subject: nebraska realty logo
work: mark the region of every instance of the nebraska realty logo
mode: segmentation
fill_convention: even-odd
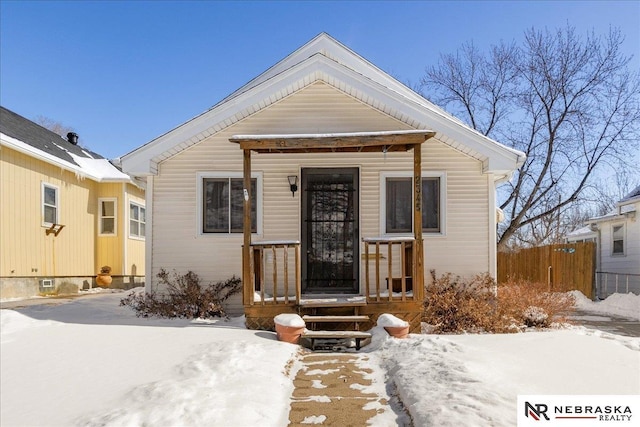
[[[518,427],[535,426],[559,426],[570,427],[575,426],[583,427],[609,425],[634,426],[640,426],[640,401],[639,396],[625,395],[519,395],[518,400]]]

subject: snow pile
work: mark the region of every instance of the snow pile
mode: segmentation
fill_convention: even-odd
[[[205,425],[243,426],[254,425],[287,425],[289,401],[293,385],[287,365],[294,357],[297,347],[278,342],[274,333],[244,329],[244,318],[222,321],[136,318],[133,310],[118,306],[121,293],[82,297],[58,306],[30,306],[19,311],[0,310],[2,349],[0,356],[1,397],[0,425],[15,426],[45,425],[50,426],[91,425],[121,426],[158,425],[200,426]]]
[[[592,301],[579,291],[571,291],[576,300],[576,309],[608,315],[626,317],[631,319],[640,320],[640,295],[636,295],[632,293],[625,294],[617,293],[611,295],[604,300],[597,302]]]
[[[289,395],[292,390],[291,380],[284,375],[282,367],[272,365],[274,360],[269,354],[271,350],[263,344],[240,340],[236,342],[213,343],[202,346],[196,354],[174,368],[173,373],[169,378],[135,387],[115,402],[115,408],[105,413],[80,420],[80,424],[88,426],[160,425],[175,426],[187,424],[196,426],[213,425],[260,425],[264,419],[285,422],[289,413],[281,409],[289,406]]]
[[[7,340],[10,340],[9,335],[19,332],[26,329],[45,326],[54,324],[56,322],[46,321],[41,321],[35,320],[16,311],[3,310],[0,319],[0,329],[3,344]]]
[[[409,323],[391,314],[383,313],[378,318],[377,322],[377,326],[382,327],[405,327],[409,326]]]
[[[510,427],[516,425],[516,402],[518,394],[640,394],[640,339],[575,329],[562,331],[515,334],[427,335],[411,335],[405,340],[385,340],[379,349],[389,375],[396,384],[400,398],[410,413],[416,426],[483,426]]]
[[[547,322],[549,316],[544,309],[536,306],[528,306],[523,313],[524,320],[526,325],[530,327],[540,326],[544,326]]]
[[[278,315],[274,317],[275,324],[282,326],[289,327],[302,328],[306,325],[303,318],[296,314],[292,314],[284,313]]]
[[[137,318],[131,309],[117,306],[122,295],[106,294],[80,298],[59,306],[30,306],[19,311],[0,310],[2,349],[0,356],[0,426],[36,425],[59,426],[77,425],[116,426],[164,425],[287,426],[298,347],[277,341],[274,332],[245,330],[243,318],[221,321]],[[402,340],[390,338],[381,325],[372,329],[372,343],[364,348],[361,370],[369,372],[374,382],[396,390],[417,426],[512,426],[516,424],[516,396],[524,394],[553,394],[640,395],[640,338],[632,338],[579,328],[556,331],[515,334],[423,335],[413,334]],[[372,425],[395,425],[389,418],[377,418]],[[307,418],[308,423],[322,422],[317,413],[318,418]]]

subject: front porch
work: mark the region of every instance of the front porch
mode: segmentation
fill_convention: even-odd
[[[273,241],[255,242],[251,244],[250,258],[251,272],[248,280],[244,280],[244,307],[247,326],[253,329],[273,329],[273,318],[280,313],[296,313],[302,316],[366,316],[368,319],[361,318],[358,325],[353,325],[355,329],[367,330],[374,326],[378,316],[383,313],[391,313],[409,322],[413,332],[419,331],[422,310],[423,286],[416,287],[412,285],[420,281],[414,279],[418,273],[414,267],[415,243],[414,238],[363,238],[364,249],[361,261],[364,273],[362,291],[357,294],[331,295],[306,294],[302,291],[300,271],[300,241]],[[336,329],[347,326],[345,321],[322,326]]]
[[[242,251],[243,273],[243,302],[247,327],[254,329],[274,329],[273,317],[282,313],[296,313],[302,316],[358,316],[359,321],[352,326],[366,330],[374,326],[380,313],[390,313],[410,323],[412,332],[419,332],[424,294],[421,182],[421,144],[435,134],[431,131],[418,130],[343,134],[303,135],[248,135],[231,137],[230,141],[239,144],[244,154],[243,173],[244,211],[243,224],[244,238]],[[336,286],[337,292],[331,292],[333,284],[328,282],[321,288],[313,288],[308,284],[318,280],[310,271],[308,260],[304,265],[302,260],[309,256],[309,234],[301,230],[302,240],[289,240],[253,241],[251,233],[251,153],[307,153],[348,152],[375,152],[406,151],[413,150],[413,237],[360,237],[357,226],[352,233],[352,242],[346,244],[353,250],[339,260],[353,273],[353,288],[345,293],[346,286]],[[323,325],[326,329],[344,329],[347,325],[343,322],[327,323]]]

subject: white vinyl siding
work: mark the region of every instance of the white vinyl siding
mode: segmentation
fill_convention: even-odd
[[[100,198],[98,201],[98,207],[99,219],[98,228],[100,236],[115,236],[117,233],[117,199],[113,198]]]
[[[46,226],[50,226],[54,224],[59,224],[59,191],[58,187],[45,183],[41,183],[41,201],[42,199],[41,207],[42,225]]]
[[[153,178],[153,239],[151,277],[154,278],[160,268],[175,269],[183,273],[193,269],[206,284],[242,274],[242,234],[202,234],[201,176],[229,176],[230,171],[242,177],[243,155],[237,144],[228,141],[231,136],[237,134],[323,133],[413,129],[407,125],[323,83],[316,83],[243,120],[160,163],[158,175]],[[303,187],[292,196],[286,176],[299,175],[302,168],[333,167],[358,167],[360,171],[360,238],[381,236],[381,174],[387,171],[413,171],[413,151],[403,153],[251,154],[253,177],[258,177],[258,204],[256,240],[300,239],[300,206]],[[434,268],[439,275],[449,272],[461,275],[470,275],[489,270],[489,184],[481,163],[434,139],[423,143],[422,154],[424,176],[439,176],[446,170],[446,180],[441,181],[441,197],[447,196],[441,207],[447,218],[441,223],[442,232],[425,234],[425,273]],[[231,301],[237,311],[241,308],[240,296]]]

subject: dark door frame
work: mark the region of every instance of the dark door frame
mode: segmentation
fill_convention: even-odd
[[[301,210],[300,214],[302,265],[302,292],[309,294],[358,294],[360,290],[360,246],[359,242],[360,222],[360,167],[308,167],[301,169]],[[353,227],[351,239],[352,258],[352,277],[346,280],[352,280],[351,287],[341,286],[334,287],[330,285],[324,286],[311,286],[308,282],[310,246],[310,214],[308,183],[310,177],[329,174],[350,174],[353,179],[353,196],[351,200],[353,211]]]

